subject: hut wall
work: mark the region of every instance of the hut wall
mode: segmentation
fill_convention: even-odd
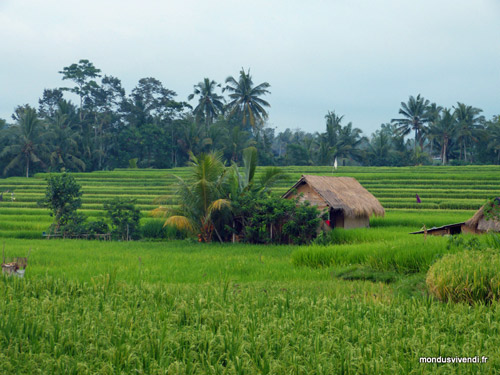
[[[369,217],[367,216],[362,216],[360,217],[344,217],[344,228],[347,229],[369,227]]]
[[[500,223],[497,221],[492,219],[490,220],[485,220],[487,219],[483,216],[479,221],[477,227],[477,231],[480,232],[489,232],[487,231],[495,232],[499,232],[498,228]]]
[[[429,235],[438,236],[443,236],[451,234],[448,228],[440,228],[442,229],[431,230],[427,230],[427,232]]]
[[[315,205],[321,211],[327,208],[327,205],[323,198],[316,193],[308,184],[303,184],[296,188],[296,193],[290,195],[287,199],[293,199],[302,194],[302,197],[298,198],[300,202],[309,201],[311,205]]]
[[[470,226],[466,224],[462,224],[461,228],[461,232],[463,233],[474,234],[479,234],[480,232],[475,229],[476,228]]]

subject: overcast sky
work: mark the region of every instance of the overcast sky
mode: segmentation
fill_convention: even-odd
[[[250,68],[255,84],[268,81],[271,85],[269,125],[282,130],[288,127],[312,131],[324,131],[326,111],[334,110],[368,134],[397,116],[401,101],[407,101],[409,95],[419,94],[443,106],[451,107],[458,101],[481,108],[487,118],[500,113],[500,0],[355,0],[263,1],[186,0],[178,1],[88,0],[84,1],[26,0],[8,1],[0,0],[0,118],[9,119],[16,105],[27,103],[35,106],[44,89],[65,86],[58,71],[82,59],[88,59],[105,74],[119,77],[129,94],[140,78],[153,77],[178,94],[177,100],[186,100],[196,83],[207,77],[222,83],[228,75],[238,76],[240,68]]]

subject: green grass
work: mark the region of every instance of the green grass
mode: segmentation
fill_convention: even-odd
[[[457,373],[493,374],[500,364],[495,354],[500,343],[499,309],[480,307],[473,310],[461,305],[446,305],[392,297],[390,289],[382,284],[363,282],[331,281],[315,282],[305,285],[295,282],[234,284],[226,282],[198,285],[128,285],[110,276],[104,276],[88,283],[52,279],[47,277],[22,281],[5,279],[0,290],[2,299],[11,301],[1,304],[0,336],[5,345],[0,355],[0,370],[4,373],[101,374],[130,373],[159,374],[164,372],[195,374],[218,373],[334,374]],[[487,355],[491,358],[487,364],[462,366],[418,364],[418,357],[469,355]]]

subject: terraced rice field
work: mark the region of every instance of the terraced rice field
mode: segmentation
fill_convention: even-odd
[[[333,173],[331,167],[284,167],[289,176],[289,180],[281,182],[274,190],[274,194],[283,194],[303,174],[333,175],[354,177],[378,199],[387,211],[386,220],[374,219],[372,225],[385,225],[389,222],[402,220],[409,224],[409,217],[419,217],[412,222],[419,229],[424,223],[428,226],[439,225],[468,218],[489,198],[500,195],[500,166],[475,166],[471,167],[427,167],[383,168],[343,167]],[[186,177],[188,170],[183,168],[168,170],[118,170],[110,172],[77,173],[73,174],[82,186],[83,194],[83,210],[88,216],[96,218],[103,216],[103,203],[118,196],[127,197],[136,199],[137,205],[144,213],[144,220],[148,220],[148,213],[159,205],[158,197],[162,197],[161,204],[175,204],[175,176]],[[4,199],[0,203],[0,237],[39,238],[52,222],[47,210],[38,208],[37,202],[44,194],[47,174],[38,174],[32,178],[14,178],[0,179],[0,192],[9,190],[15,192],[15,201],[11,201],[10,193],[4,194]],[[416,193],[420,196],[422,203],[416,203]]]

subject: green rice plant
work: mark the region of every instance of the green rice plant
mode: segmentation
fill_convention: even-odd
[[[498,270],[500,269],[500,253],[496,250],[468,250],[453,254],[446,255],[438,261],[429,269],[426,280],[430,293],[440,300],[444,301],[461,302],[465,302],[470,304],[483,303],[489,303],[500,300],[500,274]]]
[[[393,209],[386,211],[385,217],[372,217],[370,220],[370,226],[374,228],[383,227],[412,227],[410,231],[419,229],[425,225],[428,228],[440,226],[452,223],[456,223],[465,221],[472,217],[475,211],[471,210],[436,210],[420,209],[416,210],[410,209]]]
[[[432,373],[495,374],[500,363],[496,354],[500,341],[498,321],[500,310],[496,304],[490,307],[434,303],[426,298],[403,298],[393,295],[391,285],[380,283],[332,279],[308,283],[292,280],[277,283],[262,281],[243,284],[224,279],[208,284],[130,284],[124,282],[111,270],[86,282],[43,276],[21,280],[0,277],[0,373],[7,373],[144,374],[185,373],[195,374],[218,373],[390,374],[401,373]],[[432,365],[419,363],[418,357],[440,356],[483,355],[490,357],[487,363],[462,366],[454,364]]]
[[[293,252],[291,258],[294,266],[306,266],[316,268],[335,266],[344,266],[354,264],[360,264],[370,266],[373,270],[388,271],[393,271],[404,274],[426,271],[433,262],[447,252],[454,251],[446,249],[446,239],[441,237],[435,237],[424,239],[420,237],[413,237],[390,241],[384,241],[347,245],[302,247]]]
[[[386,241],[394,240],[401,237],[402,234],[407,234],[408,230],[407,228],[395,227],[390,228],[384,227],[380,227],[378,228],[359,228],[351,229],[337,228],[321,233],[312,243],[316,245],[324,245],[347,244],[373,242],[385,240]]]

